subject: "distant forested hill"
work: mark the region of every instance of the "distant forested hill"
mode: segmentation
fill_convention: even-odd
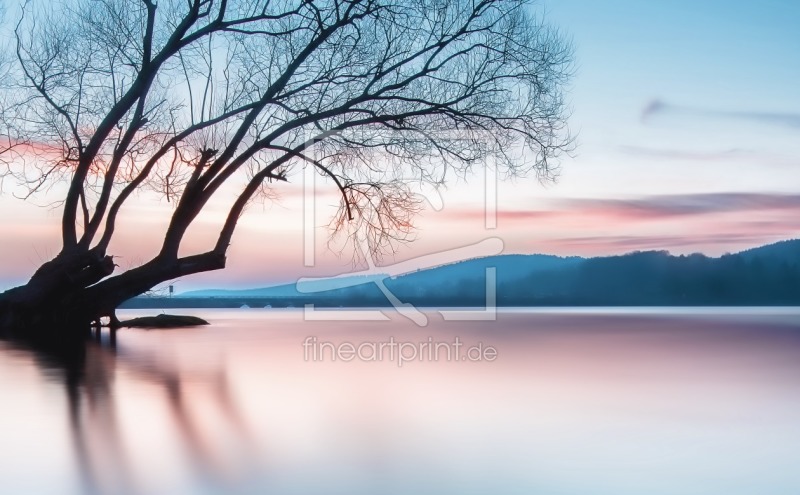
[[[384,279],[386,287],[402,301],[422,306],[481,306],[485,304],[487,269],[493,269],[496,277],[497,304],[502,306],[607,305],[800,305],[800,240],[790,240],[718,257],[710,257],[700,254],[674,256],[664,251],[637,252],[618,256],[588,258],[541,255],[505,255],[473,259]],[[227,290],[195,291],[165,303],[159,298],[161,306],[176,306],[191,301],[192,306],[230,306],[249,305],[294,306],[311,303],[323,306],[379,306],[388,304],[388,300],[373,280],[379,276],[341,278],[330,285],[348,287],[311,292],[298,291],[294,284],[243,291]],[[129,303],[127,307],[149,305],[141,298]],[[324,282],[315,285],[320,289],[327,288]]]

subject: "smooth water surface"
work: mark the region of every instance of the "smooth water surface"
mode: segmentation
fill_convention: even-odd
[[[495,321],[453,322],[429,312],[429,325],[421,328],[396,313],[387,321],[305,321],[301,310],[229,310],[175,311],[206,317],[213,325],[202,328],[152,331],[120,330],[114,348],[105,334],[102,344],[90,343],[83,354],[62,361],[0,342],[0,494],[128,493],[133,494],[391,494],[730,495],[743,494],[797,495],[800,485],[800,309],[746,310],[507,310]],[[389,341],[448,345],[459,338],[459,353],[478,345],[496,350],[475,360],[428,354],[401,365],[398,359],[369,360],[369,350]],[[332,361],[330,348],[344,349],[361,346],[363,360]],[[337,318],[359,317],[360,312],[339,312]]]

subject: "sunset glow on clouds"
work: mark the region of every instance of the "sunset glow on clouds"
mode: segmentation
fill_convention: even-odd
[[[549,209],[531,210],[508,210],[497,212],[499,231],[510,233],[509,238],[515,238],[511,232],[533,227],[528,246],[518,246],[514,251],[594,256],[625,253],[633,250],[664,249],[677,253],[700,251],[715,255],[785,238],[788,232],[800,233],[800,196],[752,194],[699,194],[676,196],[657,196],[627,200],[597,199],[565,199],[553,201]],[[464,209],[445,213],[449,220],[464,224],[474,224],[483,221],[485,211]]]
[[[553,0],[540,4],[549,18],[575,40],[577,70],[568,95],[572,112],[569,124],[577,137],[575,154],[561,160],[558,182],[541,185],[532,177],[498,185],[497,228],[486,230],[483,175],[478,172],[466,182],[453,182],[443,191],[444,209],[435,211],[429,206],[417,220],[417,240],[383,261],[389,263],[473,243],[494,235],[504,240],[505,252],[595,256],[653,249],[682,253],[699,251],[715,255],[800,236],[800,93],[795,89],[800,78],[800,41],[796,27],[800,19],[800,3],[772,1],[757,4],[743,1],[673,2]],[[304,267],[303,186],[298,178],[275,188],[281,199],[252,205],[242,218],[230,250],[227,270],[199,275],[178,282],[178,290],[222,285],[257,286],[293,280],[300,276],[334,275],[352,269],[350,254],[327,250],[327,223],[338,201],[333,185],[320,183],[315,219],[316,267]],[[22,283],[41,262],[56,253],[59,246],[58,211],[47,207],[46,195],[27,203],[14,198],[14,186],[7,181],[0,197],[2,285]],[[123,209],[118,234],[110,249],[120,267],[134,266],[150,257],[161,241],[172,204],[152,194],[142,194]],[[192,229],[184,252],[204,251],[215,238],[235,189],[221,192]]]

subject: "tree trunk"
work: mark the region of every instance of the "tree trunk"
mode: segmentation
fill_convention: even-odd
[[[185,275],[224,268],[225,264],[225,253],[210,252],[182,258],[170,258],[157,257],[145,264],[108,279],[115,269],[113,258],[98,250],[85,250],[77,252],[63,252],[39,268],[27,284],[11,289],[0,295],[0,336],[29,340],[39,344],[57,347],[86,337],[89,333],[91,323],[103,317],[112,316],[119,305],[131,298],[141,294],[166,281]]]

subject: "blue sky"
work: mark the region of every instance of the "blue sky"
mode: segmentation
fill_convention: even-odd
[[[672,2],[560,0],[541,3],[537,9],[575,41],[576,74],[568,94],[572,115],[570,123],[579,143],[573,157],[564,158],[558,183],[539,189],[523,182],[501,186],[501,211],[514,212],[499,227],[511,251],[586,255],[619,253],[637,249],[666,249],[678,253],[699,251],[718,254],[800,235],[796,195],[800,194],[800,60],[800,2]],[[663,216],[665,203],[681,214]],[[642,211],[660,212],[647,217]]]
[[[573,126],[579,133],[581,158],[614,153],[615,147],[655,151],[722,153],[737,150],[764,153],[762,169],[752,160],[754,166],[740,169],[728,176],[720,173],[718,187],[782,188],[788,185],[786,177],[798,178],[793,172],[782,172],[770,178],[771,154],[782,153],[797,156],[793,143],[800,128],[800,92],[797,84],[800,79],[800,2],[759,2],[619,1],[601,2],[561,0],[544,3],[548,17],[573,37],[577,51],[577,74],[572,87]],[[619,168],[632,174],[653,164],[646,163],[646,155],[620,161]],[[783,114],[794,117],[795,127],[783,126],[756,118],[755,114]],[[643,110],[654,101],[663,102],[663,111],[642,122]],[[597,193],[616,192],[612,178],[598,185]],[[734,118],[737,113],[753,114],[753,118]],[[673,180],[666,192],[679,192]],[[691,180],[686,180],[686,190],[692,190]],[[702,164],[694,163],[692,169],[702,169]]]
[[[609,103],[619,105],[620,109],[640,105],[642,99],[657,97],[681,102],[685,105],[775,111],[796,110],[800,101],[795,85],[800,75],[800,34],[796,28],[800,19],[800,3],[788,1],[747,2],[741,1],[617,1],[560,0],[541,3],[548,18],[572,36],[578,49],[578,78],[573,90],[575,106],[595,123],[607,112]],[[614,103],[604,100],[615,97]]]

